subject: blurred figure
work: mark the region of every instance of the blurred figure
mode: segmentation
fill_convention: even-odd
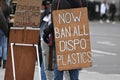
[[[3,68],[7,67],[6,66],[7,54],[7,44],[8,30],[8,24],[7,24],[8,22],[8,18],[10,13],[10,9],[6,2],[6,0],[0,0],[0,68],[2,64],[2,58],[3,60]]]
[[[94,0],[89,0],[88,5],[88,14],[89,20],[94,20],[95,16],[94,12],[95,14],[94,2]]]
[[[49,0],[45,0],[42,2],[42,6],[43,10],[41,12],[40,29],[40,38],[41,42],[40,40],[41,45],[40,49],[41,48],[42,61],[41,64],[41,80],[52,80],[53,78],[53,71],[52,71],[48,69],[49,67],[48,66],[49,62],[48,58],[49,60],[49,47],[47,43],[45,43],[45,41],[43,39],[44,29],[51,24],[51,1]]]
[[[115,1],[112,1],[111,5],[110,3],[110,22],[111,20],[114,25],[115,23],[115,14],[117,10],[115,5]]]
[[[107,12],[109,8],[108,3],[107,5],[106,0],[105,0],[101,3],[100,8],[100,17],[101,15],[100,23],[104,23],[102,22],[106,20],[107,23],[109,23],[109,20],[107,19],[108,17],[107,16]]]

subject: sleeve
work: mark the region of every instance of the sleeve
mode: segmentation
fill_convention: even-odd
[[[5,36],[9,37],[8,36],[8,26],[5,18],[2,11],[1,6],[0,8],[0,29],[4,32]]]

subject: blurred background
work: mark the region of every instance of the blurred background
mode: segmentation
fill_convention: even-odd
[[[116,8],[115,17],[115,21],[119,21],[120,19],[120,0],[84,0],[87,2],[88,12],[88,16],[90,21],[96,20],[100,20],[101,16],[100,11],[102,2],[105,1],[106,1],[107,9],[106,14],[109,19],[111,15],[110,12],[110,6],[113,2],[114,3]],[[17,0],[7,0],[8,3],[11,7],[11,20],[13,23],[13,18],[16,8]]]

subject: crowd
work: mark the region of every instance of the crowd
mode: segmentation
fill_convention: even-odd
[[[119,17],[116,17],[116,15],[117,11],[118,13],[116,4],[115,0],[113,0],[113,1],[108,3],[107,0],[103,0],[100,2],[93,0],[89,0],[88,3],[88,14],[89,12],[88,16],[89,14],[89,19],[92,20],[99,20],[101,24],[102,23],[105,22],[110,23],[111,21],[114,25],[115,23],[115,21],[119,20]]]
[[[56,10],[67,9],[73,8],[88,7],[88,15],[90,16],[89,19],[92,20],[93,20],[93,15],[96,13],[92,14],[94,12],[98,12],[98,13],[100,16],[99,21],[100,19],[100,23],[103,23],[103,21],[112,22],[115,24],[115,15],[117,10],[115,5],[115,1],[114,1],[109,5],[104,1],[100,4],[94,9],[93,8],[92,3],[88,3],[88,1],[86,0],[43,0],[42,2],[42,6],[40,22],[40,38],[39,49],[40,57],[41,77],[42,79],[40,80],[53,80],[51,79],[58,80],[63,80],[63,75],[64,71],[59,71],[57,68],[56,58],[55,53],[54,34],[52,15],[52,11]],[[1,68],[2,64],[4,69],[6,65],[7,55],[7,50],[9,30],[8,29],[8,22],[9,22],[8,18],[10,14],[10,8],[7,3],[6,0],[0,0],[0,66]],[[73,70],[68,70],[70,76],[70,80],[78,80],[79,74],[80,69],[75,69]],[[52,57],[51,63],[49,66],[49,58]],[[108,16],[108,12],[110,16],[109,18]]]
[[[115,23],[115,14],[117,10],[116,8],[115,1],[112,1],[112,2],[109,6],[106,1],[104,1],[101,3],[100,10],[100,14],[101,18],[100,19],[100,23],[102,23],[104,19],[105,21],[106,19],[107,24],[108,23],[111,21],[114,25]],[[108,14],[110,14],[110,18],[108,18]]]

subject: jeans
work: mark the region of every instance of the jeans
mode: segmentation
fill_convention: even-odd
[[[3,34],[5,33],[2,33],[1,29],[0,32],[0,57],[4,58],[3,59],[3,60],[7,60],[7,37]]]
[[[41,44],[42,52],[43,63],[45,64],[42,64],[44,68],[44,71],[46,75],[46,79],[48,80],[52,80],[54,76],[53,71],[48,70],[48,64],[49,52],[49,48],[48,44],[45,43],[44,40],[41,40]],[[42,67],[42,69],[43,69],[43,68]],[[44,77],[45,77],[45,76],[44,75]]]
[[[57,68],[57,64],[55,64],[54,69],[54,80],[63,80],[63,72],[65,71],[59,71]],[[78,79],[79,75],[79,70],[77,69],[73,69],[75,70],[69,70],[70,80],[79,80],[79,77]]]
[[[42,60],[41,69],[41,80],[46,80],[46,75],[44,69],[44,64]]]

